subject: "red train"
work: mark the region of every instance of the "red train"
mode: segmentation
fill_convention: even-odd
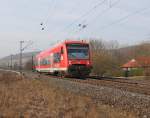
[[[71,41],[67,40],[69,41],[65,41],[57,45],[50,49],[44,51],[38,54],[36,57],[35,69],[39,72],[54,73],[52,74],[64,76],[81,77],[85,77],[89,75],[91,71],[92,68],[89,43],[88,43],[84,41]]]

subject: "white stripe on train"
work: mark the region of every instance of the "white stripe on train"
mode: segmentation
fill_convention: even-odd
[[[40,72],[48,72],[61,71],[67,71],[67,68],[37,68],[36,70]]]

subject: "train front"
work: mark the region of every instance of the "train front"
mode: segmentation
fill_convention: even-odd
[[[68,74],[74,77],[82,77],[80,78],[88,76],[90,73],[92,68],[90,54],[89,44],[88,43],[78,42],[79,43],[72,42],[74,43],[70,43],[66,45],[68,58]]]

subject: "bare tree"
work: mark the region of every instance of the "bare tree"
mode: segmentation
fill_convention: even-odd
[[[112,42],[108,43],[101,40],[91,40],[90,43],[91,50],[92,54],[93,70],[93,74],[99,75],[102,76],[107,76],[105,75],[109,76],[110,74],[110,76],[116,73],[116,72],[120,72],[120,64],[118,56],[119,58],[120,56],[116,50],[117,50],[118,45],[119,44],[114,41],[112,44]]]

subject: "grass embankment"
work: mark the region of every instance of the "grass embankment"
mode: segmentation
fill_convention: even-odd
[[[19,76],[12,74],[4,73],[6,74],[0,74],[0,116],[13,118],[17,117],[34,118],[32,117],[46,118],[44,117],[51,118],[63,118],[61,117],[69,118],[73,117],[74,118],[124,118],[129,117],[133,118],[133,116],[124,112],[122,112],[111,107],[106,105],[97,106],[97,104],[93,103],[92,99],[87,96],[82,96],[75,94],[72,93],[68,91],[65,91],[56,87],[54,87],[48,86],[47,82],[43,80],[27,79],[20,78]]]

